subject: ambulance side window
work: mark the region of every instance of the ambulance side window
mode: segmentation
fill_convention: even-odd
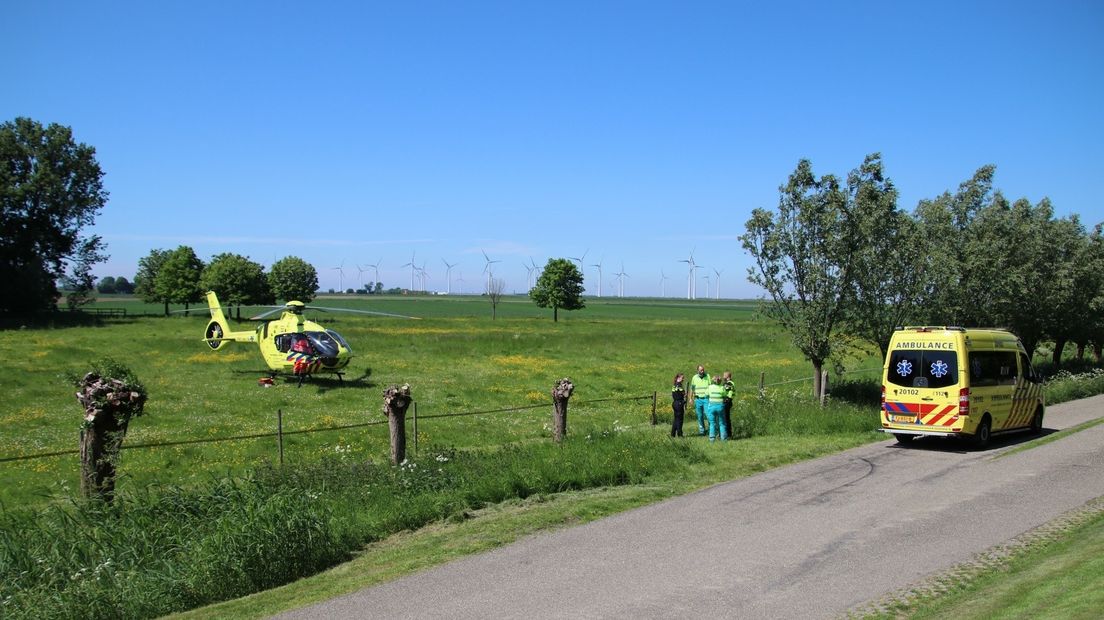
[[[969,353],[971,387],[979,387],[1009,385],[1014,385],[1016,380],[1017,372],[1016,358],[1014,353],[999,351],[974,351]]]
[[[1035,372],[1028,358],[1025,353],[1020,352],[1018,355],[1021,374],[1023,375],[1025,380],[1034,383],[1040,383],[1041,379]]]

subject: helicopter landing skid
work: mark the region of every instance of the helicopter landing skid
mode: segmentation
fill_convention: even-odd
[[[297,388],[302,386],[304,381],[312,375],[308,374],[300,374],[299,379],[297,384]],[[341,372],[335,372],[339,380],[339,383],[344,384],[343,377],[345,373]]]

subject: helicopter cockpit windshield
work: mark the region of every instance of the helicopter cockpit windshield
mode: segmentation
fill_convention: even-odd
[[[348,351],[351,352],[351,347],[344,338],[335,331],[328,329],[327,328],[326,333],[335,340],[343,347]]]
[[[305,334],[310,341],[316,355],[326,358],[335,358],[338,353],[338,345],[336,341],[325,332],[305,332]]]

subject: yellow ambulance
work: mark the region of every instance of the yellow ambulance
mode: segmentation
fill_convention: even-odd
[[[1004,330],[952,327],[914,326],[896,329],[891,340],[883,370],[881,430],[894,435],[898,442],[906,443],[919,436],[966,436],[979,446],[985,446],[993,435],[1022,430],[1041,432],[1045,407],[1041,380],[1034,372],[1024,348],[1016,336]]]

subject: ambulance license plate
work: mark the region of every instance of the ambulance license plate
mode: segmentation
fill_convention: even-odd
[[[892,422],[898,423],[915,424],[916,422],[916,417],[911,415],[908,416],[894,415],[891,418]]]

